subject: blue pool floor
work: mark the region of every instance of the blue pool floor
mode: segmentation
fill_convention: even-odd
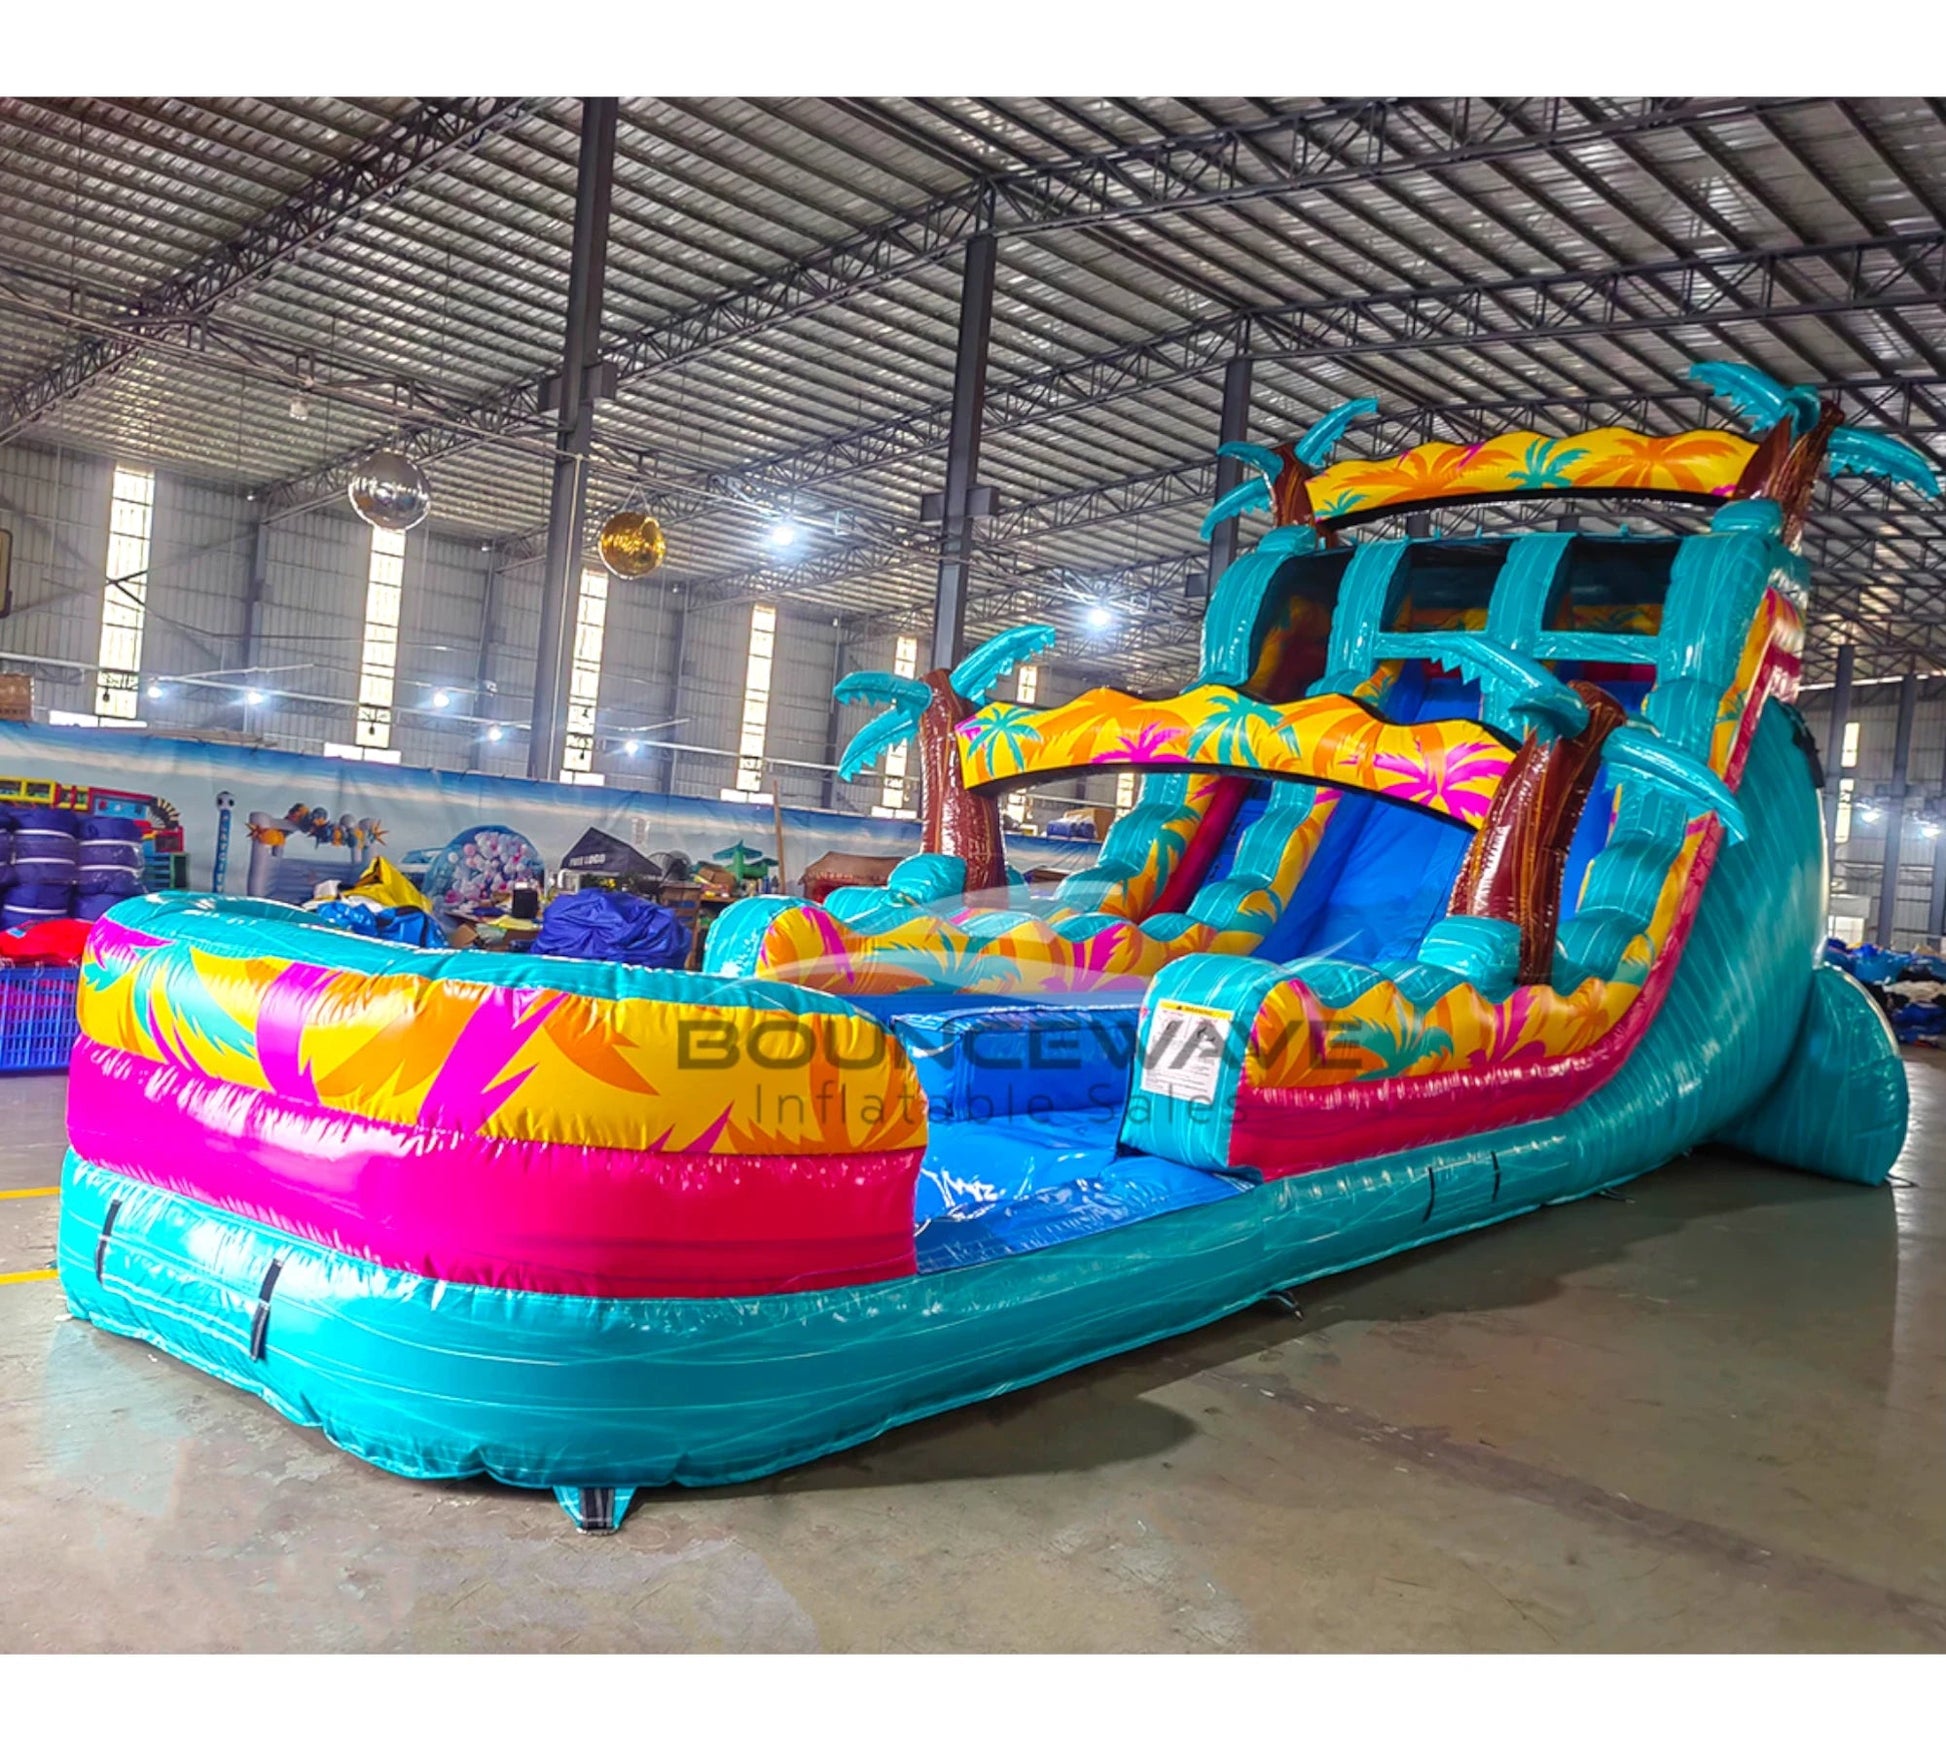
[[[1242,1178],[1210,1173],[1146,1155],[1116,1154],[1123,1113],[1118,1106],[1035,1116],[935,1122],[914,1200],[920,1273],[957,1268],[1044,1248],[1120,1225],[1236,1195],[1252,1183]]]

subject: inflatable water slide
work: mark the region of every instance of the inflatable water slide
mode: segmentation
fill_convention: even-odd
[[[1019,627],[931,676],[850,676],[840,696],[884,705],[846,756],[854,770],[903,739],[920,743],[928,840],[884,888],[740,902],[713,930],[703,973],[395,946],[334,931],[272,902],[170,894],[123,903],[95,930],[84,970],[59,1247],[73,1313],[204,1368],[389,1471],[551,1488],[584,1531],[614,1531],[638,1488],[743,1481],[1215,1319],[1309,1279],[1623,1182],[1707,1141],[1866,1186],[1885,1178],[1906,1130],[1905,1075],[1882,1015],[1844,972],[1820,965],[1825,874],[1816,750],[1795,706],[1810,576],[1798,544],[1818,476],[1863,472],[1933,493],[1931,470],[1899,440],[1840,425],[1835,405],[1736,364],[1697,367],[1750,427],[1656,436],[1613,429],[1421,447],[1382,461],[1328,459],[1363,404],[1350,404],[1291,444],[1238,447],[1254,476],[1210,513],[1271,518],[1212,596],[1194,683],[1167,699],[1103,689],[1040,710],[993,695],[1052,631]],[[1142,788],[1089,871],[1043,891],[1004,867],[997,798],[1015,786],[1132,769]],[[1407,509],[1550,498],[1688,506],[1695,532],[1385,537],[1370,527]]]

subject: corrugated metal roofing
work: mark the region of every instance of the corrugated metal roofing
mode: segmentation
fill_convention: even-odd
[[[1139,679],[1179,675],[1197,614],[1183,594],[1209,489],[1223,358],[1249,316],[1258,432],[1284,437],[1346,395],[1377,394],[1387,415],[1554,398],[1664,396],[1643,417],[1656,430],[1694,422],[1702,402],[1675,398],[1694,357],[1740,356],[1788,379],[1861,386],[1906,381],[1891,408],[1945,465],[1946,110],[1937,100],[719,99],[622,100],[603,347],[632,370],[597,420],[596,517],[638,492],[670,515],[665,585],[692,595],[772,589],[845,614],[925,617],[934,567],[917,500],[940,484],[959,295],[959,247],[986,188],[1001,230],[983,472],[1010,509],[987,535],[972,626],[1045,610]],[[574,99],[0,100],[0,429],[250,486],[280,505],[333,495],[360,449],[403,438],[426,453],[438,522],[484,539],[528,537],[545,523],[551,433],[530,392],[559,362],[580,110]],[[1818,602],[1813,673],[1839,638],[1859,639],[1867,673],[1946,656],[1938,513],[1883,494],[1851,494],[1823,529],[1836,561]],[[372,191],[208,301],[142,302],[192,269],[207,289],[242,248],[388,153],[399,160]],[[89,337],[116,341],[118,361],[58,400],[42,393]],[[1123,608],[1114,633],[1088,636],[1078,616],[1096,594]],[[806,530],[784,566],[764,534],[786,512]],[[832,251],[850,266],[844,287],[804,290]],[[1441,435],[1482,429],[1462,412]]]

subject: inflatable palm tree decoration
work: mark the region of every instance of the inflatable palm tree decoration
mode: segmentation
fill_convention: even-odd
[[[950,670],[937,669],[918,679],[877,671],[854,672],[835,686],[833,695],[841,704],[876,703],[885,708],[855,735],[839,761],[839,776],[847,782],[893,747],[918,739],[921,755],[923,851],[958,857],[964,864],[963,892],[998,890],[1007,885],[998,801],[990,796],[973,796],[964,787],[955,735],[956,726],[987,701],[995,687],[1020,664],[1050,648],[1057,640],[1055,627],[1028,624],[995,635]]]
[[[1841,424],[1838,403],[1821,400],[1812,385],[1784,386],[1756,368],[1731,362],[1707,361],[1692,365],[1689,377],[1728,400],[1759,442],[1731,496],[1774,500],[1784,513],[1783,539],[1794,547],[1801,535],[1819,467],[1833,478],[1849,475],[1882,478],[1907,486],[1927,497],[1938,496],[1938,480],[1924,455],[1899,439]]]
[[[1278,527],[1298,524],[1317,529],[1316,514],[1304,484],[1322,469],[1337,441],[1355,420],[1377,410],[1377,402],[1369,397],[1343,403],[1306,430],[1298,440],[1271,448],[1250,443],[1230,442],[1219,445],[1218,455],[1239,458],[1255,471],[1256,477],[1227,492],[1210,511],[1201,528],[1201,538],[1207,541],[1222,522],[1251,510],[1270,510]]]

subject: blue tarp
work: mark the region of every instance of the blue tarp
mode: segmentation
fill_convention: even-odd
[[[690,932],[669,910],[635,895],[611,890],[591,889],[558,896],[546,908],[533,949],[534,953],[666,969],[682,969],[688,956]]]
[[[427,913],[416,908],[381,909],[348,901],[336,900],[313,905],[309,910],[318,921],[349,932],[418,947],[445,948],[446,939],[433,918]]]

